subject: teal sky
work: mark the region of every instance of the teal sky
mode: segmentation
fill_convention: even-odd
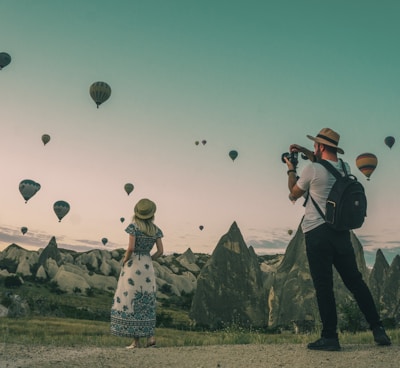
[[[294,207],[288,200],[286,168],[279,159],[292,142],[313,148],[305,134],[315,135],[322,127],[330,127],[341,134],[340,144],[353,171],[366,188],[369,201],[368,217],[362,229],[356,231],[367,253],[382,247],[389,260],[399,252],[400,240],[397,188],[400,177],[398,143],[391,150],[382,143],[387,134],[399,139],[400,53],[398,45],[400,5],[399,1],[331,0],[278,1],[192,0],[124,1],[0,0],[0,51],[12,55],[12,63],[0,72],[0,112],[1,116],[0,159],[3,174],[0,195],[0,250],[13,242],[25,247],[45,247],[54,234],[59,246],[82,250],[85,246],[102,248],[101,238],[108,237],[107,249],[126,247],[127,239],[124,229],[132,215],[134,204],[142,197],[152,198],[157,204],[156,223],[163,229],[166,252],[182,252],[189,247],[196,252],[210,253],[235,220],[249,246],[253,245],[259,253],[283,251],[290,239],[287,231],[298,227],[303,211],[300,201]],[[96,81],[106,81],[112,88],[111,98],[98,109],[88,94],[89,86]],[[378,166],[368,182],[355,165],[355,158],[366,151],[378,155]],[[18,184],[23,178],[40,182],[42,188],[26,205],[18,190]],[[60,224],[51,209],[56,200],[67,200],[72,208]],[[129,197],[122,189],[128,181],[136,187]],[[51,134],[51,141],[44,147],[40,138],[43,133]],[[234,163],[228,156],[230,149],[236,149],[240,154]],[[30,229],[24,237],[20,232],[21,225]],[[204,138],[208,144],[196,146],[194,142]],[[122,225],[119,217],[128,219]],[[299,173],[305,163],[300,161]]]

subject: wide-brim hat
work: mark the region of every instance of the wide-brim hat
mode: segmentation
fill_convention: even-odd
[[[343,149],[339,148],[338,145],[340,137],[340,135],[336,132],[329,128],[323,128],[321,130],[316,137],[315,137],[308,135],[306,137],[318,143],[322,144],[336,148],[338,153],[343,154],[345,154],[344,153]]]
[[[153,217],[155,212],[156,212],[156,204],[152,201],[146,198],[139,200],[139,202],[135,205],[134,210],[135,216],[140,219],[149,219]]]

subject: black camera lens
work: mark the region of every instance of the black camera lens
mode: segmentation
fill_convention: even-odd
[[[296,169],[298,162],[298,152],[292,151],[294,152],[288,153],[290,152],[286,152],[281,155],[281,161],[284,163],[286,163],[285,158],[286,157],[293,165]]]

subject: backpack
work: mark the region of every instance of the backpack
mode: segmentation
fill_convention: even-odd
[[[359,182],[355,176],[348,174],[345,165],[340,158],[341,165],[344,172],[344,176],[327,161],[323,160],[317,161],[337,178],[327,198],[325,215],[313,198],[309,195],[314,205],[321,216],[330,227],[338,231],[356,229],[361,227],[366,216],[367,205],[367,201],[363,185]]]

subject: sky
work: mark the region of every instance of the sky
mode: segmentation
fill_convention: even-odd
[[[304,210],[300,200],[294,206],[288,199],[286,166],[279,159],[293,142],[312,149],[314,143],[305,136],[316,135],[323,127],[330,127],[341,135],[340,144],[353,172],[365,187],[368,199],[368,216],[362,228],[354,231],[363,245],[368,262],[372,263],[377,249],[382,249],[389,262],[400,250],[398,183],[399,142],[390,149],[383,142],[388,134],[400,140],[400,50],[398,46],[400,3],[395,0],[279,0],[118,0],[114,1],[0,0],[0,51],[11,54],[12,62],[0,72],[0,162],[2,173],[0,192],[0,251],[13,242],[27,249],[44,248],[54,235],[59,247],[77,250],[126,248],[128,237],[124,230],[132,216],[135,203],[141,198],[150,198],[157,203],[156,223],[163,231],[165,253],[183,252],[189,247],[195,252],[210,254],[235,220],[247,244],[253,246],[258,254],[283,253],[300,222]],[[111,98],[97,109],[89,94],[90,84],[102,80],[112,87]],[[369,182],[356,166],[355,158],[366,151],[378,156],[378,165]],[[41,184],[41,190],[26,203],[18,190],[19,182],[26,178]],[[72,207],[60,223],[53,212],[53,202],[65,200]],[[129,196],[124,190],[125,183],[132,183],[135,189]],[[42,134],[49,134],[52,140],[45,146],[41,141]],[[233,149],[240,153],[234,162],[227,154]],[[300,159],[298,173],[307,164]],[[24,236],[20,230],[23,225],[29,228]],[[109,240],[105,246],[100,242],[104,236]]]

